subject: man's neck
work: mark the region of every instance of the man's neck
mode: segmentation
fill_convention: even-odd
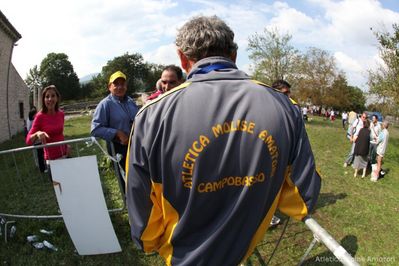
[[[122,101],[125,99],[126,99],[126,95],[122,96],[118,96],[111,94],[112,97],[117,100]]]

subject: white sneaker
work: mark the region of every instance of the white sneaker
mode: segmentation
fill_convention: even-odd
[[[281,220],[281,219],[276,216],[273,216],[271,222],[270,221],[270,226],[274,226],[279,224]]]
[[[343,167],[347,167],[349,165],[345,162],[343,166]]]

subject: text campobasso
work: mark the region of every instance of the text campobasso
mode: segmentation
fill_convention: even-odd
[[[247,176],[228,176],[219,178],[217,181],[199,183],[196,188],[199,193],[214,192],[222,189],[228,186],[251,186],[266,181],[266,173],[260,172],[246,175]],[[211,139],[205,135],[200,135],[192,144],[185,155],[182,165],[181,179],[185,188],[192,189],[193,177],[196,160],[204,150],[211,143]],[[223,135],[239,131],[256,136],[256,127],[255,122],[243,120],[237,120],[233,121],[227,121],[223,123],[212,126],[212,132],[215,139]],[[267,147],[270,156],[272,161],[270,166],[272,167],[270,177],[273,177],[277,168],[279,151],[274,139],[267,130],[261,130],[257,136]]]

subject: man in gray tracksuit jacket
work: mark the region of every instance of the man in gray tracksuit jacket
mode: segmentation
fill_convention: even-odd
[[[188,74],[187,82],[173,89],[142,108],[137,114],[131,135],[129,155],[127,165],[127,204],[132,237],[136,244],[146,252],[156,251],[164,257],[167,265],[236,265],[248,258],[264,234],[276,209],[296,219],[302,219],[314,208],[320,189],[320,178],[315,169],[314,159],[301,116],[297,109],[284,94],[252,80],[243,72],[238,70],[234,62],[237,47],[233,41],[234,35],[225,23],[216,17],[197,17],[186,23],[178,34],[176,42],[182,66]],[[199,42],[189,43],[195,38],[221,38],[209,44],[205,52],[198,47],[198,56],[191,53]],[[212,35],[205,34],[214,31],[219,33]]]

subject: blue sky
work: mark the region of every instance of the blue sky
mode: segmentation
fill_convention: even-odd
[[[375,68],[379,61],[376,38],[370,28],[376,30],[392,31],[392,23],[399,23],[399,0],[340,0],[270,1],[252,1],[248,0],[236,1],[195,0],[191,1],[121,0],[106,1],[98,0],[80,0],[60,1],[48,0],[26,1],[19,0],[7,1],[3,0],[0,9],[22,36],[14,50],[12,61],[23,79],[33,65],[40,65],[41,60],[50,52],[62,52],[67,54],[79,78],[91,73],[99,72],[106,62],[127,52],[132,53],[139,52],[147,62],[166,64],[179,64],[174,45],[174,38],[177,30],[191,17],[197,15],[216,15],[225,20],[235,33],[239,47],[237,66],[250,74],[251,67],[247,51],[248,38],[256,33],[262,33],[265,28],[277,28],[280,32],[292,35],[291,45],[304,52],[308,47],[316,47],[328,51],[336,60],[337,66],[346,73],[350,85],[354,85],[366,90],[367,70]]]

